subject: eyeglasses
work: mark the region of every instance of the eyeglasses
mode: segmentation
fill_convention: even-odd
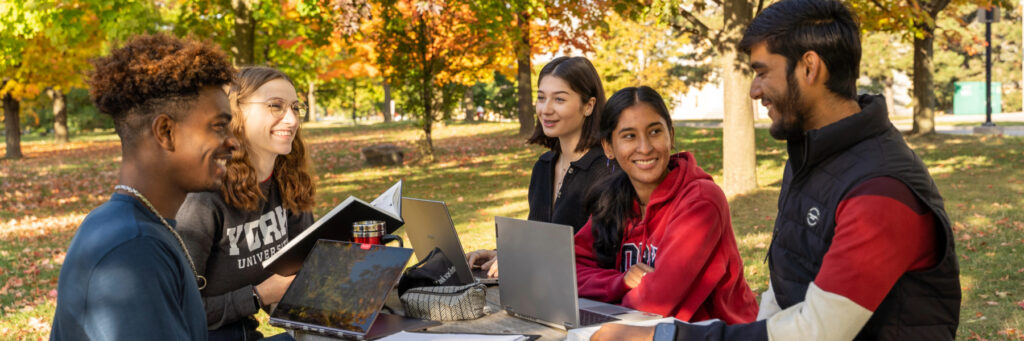
[[[293,113],[298,117],[304,117],[308,111],[308,107],[304,104],[297,101],[292,103],[290,107],[286,105],[286,101],[279,99],[271,99],[260,102],[239,102],[239,104],[262,104],[266,105],[270,113],[276,118],[280,118],[284,116],[287,108],[290,108]]]

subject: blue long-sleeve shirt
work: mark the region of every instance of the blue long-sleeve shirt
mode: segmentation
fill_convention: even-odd
[[[57,303],[51,335],[51,340],[129,340],[152,339],[185,340],[207,340],[205,314],[195,278],[178,241],[149,209],[131,195],[114,194],[109,201],[91,212],[83,221],[71,243],[59,276]],[[167,220],[173,226],[174,220]]]

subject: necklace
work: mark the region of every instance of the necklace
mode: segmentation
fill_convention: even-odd
[[[566,175],[572,167],[572,162],[576,161],[586,154],[586,152],[578,152],[574,151],[571,156],[568,154],[563,154],[557,159],[556,166],[556,175],[555,188],[556,198],[561,195],[558,195]]]
[[[199,290],[203,290],[207,284],[205,276],[198,275],[192,258],[181,237],[160,214],[148,200],[148,199],[135,189],[126,185],[116,185],[114,190],[122,190],[132,194],[141,201],[159,218],[161,222],[171,233],[176,238],[185,254],[193,273],[196,278]]]

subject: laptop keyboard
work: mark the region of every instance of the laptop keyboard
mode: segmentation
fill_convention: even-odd
[[[604,323],[614,321],[621,320],[615,317],[586,310],[580,309],[579,312],[580,326],[586,326]]]

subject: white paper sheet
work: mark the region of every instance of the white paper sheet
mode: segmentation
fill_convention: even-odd
[[[403,181],[399,179],[399,181],[371,202],[371,205],[376,207],[390,214],[402,222],[401,207],[402,185]]]
[[[597,325],[588,327],[573,329],[568,332],[566,341],[588,341],[590,338],[602,325]],[[673,323],[678,320],[672,317],[666,317],[666,318],[638,321],[632,321],[626,322],[620,321],[607,323],[614,323],[635,326],[654,326],[661,323]],[[719,320],[717,319],[712,319],[691,323],[698,325],[706,325]]]
[[[403,331],[381,339],[379,341],[421,341],[425,340],[432,341],[466,341],[470,340],[491,341],[515,341],[526,340],[527,337],[520,335],[492,335],[480,334],[438,333],[420,333]]]

